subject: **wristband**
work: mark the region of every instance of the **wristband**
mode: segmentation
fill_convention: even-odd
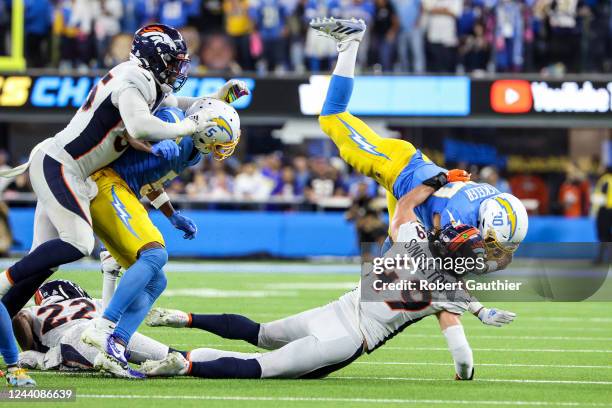
[[[423,181],[422,184],[431,187],[436,191],[448,183],[448,179],[446,174],[442,172],[440,172],[440,173],[430,178]]]
[[[158,209],[164,204],[169,201],[170,201],[170,199],[166,192],[162,192],[158,197],[151,201],[151,205],[156,209]]]

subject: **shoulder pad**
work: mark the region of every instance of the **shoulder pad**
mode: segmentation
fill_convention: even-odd
[[[136,88],[143,96],[149,105],[153,105],[155,103],[157,94],[157,89],[155,81],[151,73],[130,61],[117,67],[117,78],[121,83],[113,93],[112,101],[116,104],[117,99],[123,90],[130,88]]]

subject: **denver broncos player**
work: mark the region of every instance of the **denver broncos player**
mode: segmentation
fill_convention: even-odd
[[[311,27],[336,41],[339,55],[319,120],[321,128],[336,144],[343,159],[364,175],[374,178],[387,191],[388,207],[390,218],[390,236],[393,241],[404,242],[403,227],[418,218],[429,231],[438,231],[447,225],[465,224],[478,227],[487,245],[487,270],[491,271],[503,268],[510,262],[513,252],[526,235],[528,226],[528,218],[524,205],[514,195],[502,193],[489,184],[469,182],[463,171],[454,170],[448,171],[436,165],[410,143],[402,140],[386,139],[379,136],[361,120],[350,114],[347,110],[353,87],[355,62],[359,45],[367,27],[362,20],[340,20],[324,18],[311,21]]]
[[[195,102],[196,98],[175,97],[170,94],[179,89],[187,79],[190,58],[181,34],[173,28],[158,23],[141,28],[135,33],[129,61],[119,64],[108,72],[91,91],[86,100],[67,126],[55,136],[45,140],[34,148],[27,163],[16,168],[1,172],[0,176],[11,177],[30,169],[30,179],[38,200],[35,216],[33,244],[30,253],[0,275],[0,296],[4,296],[15,285],[19,286],[21,301],[9,306],[18,311],[39,286],[27,281],[50,275],[59,266],[79,259],[93,250],[94,240],[89,202],[96,194],[96,187],[89,177],[92,173],[114,161],[124,152],[126,145],[118,139],[124,137],[124,129],[133,138],[157,141],[187,135],[199,134],[216,125],[208,112],[197,112],[177,123],[167,123],[153,116],[152,112],[163,103],[186,108]],[[16,347],[6,307],[3,303],[0,307],[0,350],[8,359],[8,365],[13,363]],[[143,258],[146,254],[158,262],[163,261],[163,256],[153,249],[140,253]]]

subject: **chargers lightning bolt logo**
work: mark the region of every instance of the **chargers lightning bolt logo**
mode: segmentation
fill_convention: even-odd
[[[389,157],[382,153],[377,151],[375,146],[370,143],[352,127],[342,119],[338,119],[351,131],[350,138],[358,144],[359,148],[371,154],[376,156],[383,157],[389,161]]]
[[[111,189],[112,199],[113,197],[112,205],[116,212],[116,214],[125,226],[136,238],[140,239],[130,224],[130,220],[132,217],[127,211],[124,204],[120,201],[115,191],[114,185]]]

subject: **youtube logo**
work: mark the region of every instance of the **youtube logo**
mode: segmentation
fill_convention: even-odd
[[[491,85],[490,98],[491,106],[494,111],[500,113],[512,113],[510,114],[527,113],[532,109],[533,101],[530,82],[524,80],[498,80]]]

